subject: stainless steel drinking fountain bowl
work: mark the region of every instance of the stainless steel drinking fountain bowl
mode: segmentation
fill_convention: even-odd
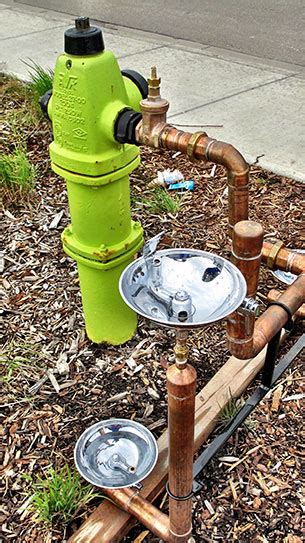
[[[127,267],[121,276],[119,286],[121,295],[126,303],[139,314],[162,325],[175,327],[177,335],[187,333],[188,329],[203,326],[223,319],[240,307],[247,311],[253,306],[251,299],[246,299],[246,282],[241,272],[229,261],[212,253],[191,249],[172,249],[156,251],[162,233],[145,243],[142,257],[136,260]],[[98,487],[115,489],[138,485],[153,469],[157,460],[158,452],[156,441],[150,432],[138,422],[121,419],[109,419],[93,425],[82,434],[75,447],[75,465],[85,479]]]
[[[245,299],[247,287],[246,282],[241,272],[229,261],[215,254],[203,251],[191,249],[171,249],[156,251],[157,244],[161,236],[160,234],[145,244],[143,256],[130,264],[121,275],[119,287],[121,295],[128,306],[139,314],[160,324],[177,328],[191,328],[200,327],[223,319],[240,307]]]
[[[142,425],[134,421],[117,418],[111,418],[97,423],[86,429],[77,441],[74,452],[74,458],[76,466],[81,475],[89,482],[101,488],[122,488],[138,485],[153,469],[156,463],[158,455],[157,443],[152,433]]]

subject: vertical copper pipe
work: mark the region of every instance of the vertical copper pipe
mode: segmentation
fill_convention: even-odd
[[[134,516],[145,526],[152,532],[166,542],[170,542],[169,523],[169,517],[163,513],[139,494],[139,491],[133,488],[124,488],[122,489],[103,489],[104,492],[117,504],[123,509]]]
[[[183,358],[183,345],[177,346],[180,353],[175,357],[179,358],[178,364],[170,366],[167,371],[168,411],[169,443],[169,478],[168,482],[169,492],[169,527],[171,543],[185,543],[190,540],[192,531],[192,500],[191,496],[193,479],[194,432],[195,399],[196,389],[196,370],[190,365],[186,363],[187,355]],[[179,501],[170,495],[180,498],[187,498]]]
[[[266,241],[263,243],[262,258],[262,262],[266,264],[269,268],[274,269],[278,269],[290,272],[297,275],[305,271],[305,254],[302,254],[294,252],[285,248],[280,242],[276,243]]]
[[[232,241],[232,253],[231,260],[243,274],[247,283],[247,295],[252,298],[255,298],[257,288],[261,257],[261,252],[263,240],[263,229],[260,224],[252,221],[241,221],[234,226]],[[246,359],[252,357],[253,343],[253,333],[254,329],[255,315],[243,315],[237,312],[235,312],[229,316],[227,323],[227,331],[228,347],[232,355],[242,359]]]

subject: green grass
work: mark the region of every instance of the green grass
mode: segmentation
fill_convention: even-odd
[[[29,76],[29,80],[28,87],[33,94],[35,100],[38,102],[39,98],[49,90],[52,89],[54,76],[54,71],[51,69],[45,69],[41,66],[32,60],[27,61],[23,61],[28,68]]]
[[[30,190],[34,187],[36,176],[36,169],[30,162],[27,155],[27,142],[29,135],[34,133],[40,124],[41,115],[38,111],[38,107],[34,103],[33,94],[28,85],[15,78],[7,76],[0,76],[0,99],[3,106],[2,127],[2,136],[0,150],[0,187],[5,201],[7,205],[13,202],[22,195],[24,203],[27,201]]]
[[[4,74],[0,74],[0,80],[1,98],[5,105],[5,101],[10,101],[19,102],[25,99],[28,92],[27,85],[23,82],[13,76]]]
[[[34,492],[31,503],[31,509],[37,514],[36,519],[41,522],[45,522],[49,524],[67,524],[78,512],[83,507],[101,494],[96,493],[91,485],[83,485],[79,475],[75,470],[71,470],[68,465],[64,465],[58,472],[52,467],[49,468],[44,479],[40,475],[34,483],[30,476],[24,476],[27,480],[32,482],[31,488]]]
[[[230,399],[223,409],[221,411],[219,418],[222,426],[225,426],[230,423],[232,419],[233,419],[244,404],[245,403],[243,399],[230,398]],[[248,430],[253,430],[255,427],[255,422],[250,416],[244,421],[243,426]]]
[[[1,119],[1,123],[3,126],[1,142],[1,151],[16,147],[24,146],[26,142],[29,132],[34,132],[41,120],[41,112],[33,98],[33,94],[28,85],[12,77],[0,77],[0,99],[3,106],[3,113]]]
[[[0,187],[8,189],[19,189],[22,191],[28,191],[34,187],[36,174],[35,167],[30,163],[24,150],[24,149],[18,147],[11,153],[0,153]]]
[[[152,193],[150,198],[144,199],[142,201],[148,211],[154,213],[169,213],[174,214],[178,213],[180,208],[181,198],[176,195],[172,197],[167,191],[161,187],[157,187]]]
[[[41,375],[41,371],[52,359],[51,355],[44,351],[39,343],[30,343],[23,341],[16,341],[13,339],[3,347],[0,353],[0,381],[7,384],[16,379],[25,377],[30,380],[35,382]]]
[[[9,360],[4,365],[4,361],[3,363],[4,373],[3,377],[1,374],[0,380],[4,383],[7,384],[10,382],[14,375],[16,370],[19,369],[21,363],[18,359],[16,356],[16,358]],[[2,366],[2,360],[0,360],[1,364]]]
[[[0,358],[0,373],[1,371],[0,379],[4,384],[8,384],[19,375],[20,371],[28,375],[29,373],[29,369],[32,369],[33,364],[36,364],[36,360],[31,357],[32,356],[27,356],[27,352],[25,350],[24,356],[18,355],[13,356],[9,352],[5,360],[4,356]],[[37,368],[39,370],[39,364]]]

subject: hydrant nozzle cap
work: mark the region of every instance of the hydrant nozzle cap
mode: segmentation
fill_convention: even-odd
[[[75,19],[75,27],[69,29],[65,31],[65,44],[64,49],[66,53],[79,56],[90,55],[100,53],[105,49],[102,32],[100,28],[90,26],[90,22],[88,17],[79,17]]]

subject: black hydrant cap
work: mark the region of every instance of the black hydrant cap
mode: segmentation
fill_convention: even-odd
[[[79,17],[75,19],[75,27],[69,29],[65,31],[64,38],[65,43],[64,48],[65,52],[69,54],[80,56],[96,54],[103,51],[105,49],[102,32],[100,28],[90,26],[90,22],[88,17]]]

